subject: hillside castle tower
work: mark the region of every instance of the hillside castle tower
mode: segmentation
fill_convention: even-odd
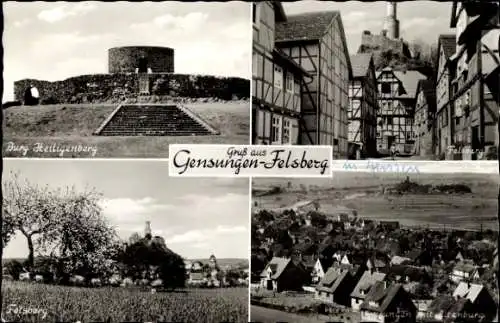
[[[397,3],[395,2],[388,2],[387,5],[387,9],[386,16],[384,20],[383,31],[384,35],[390,39],[399,39],[399,21],[397,18]]]

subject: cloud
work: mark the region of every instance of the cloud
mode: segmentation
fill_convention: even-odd
[[[31,19],[26,18],[24,19],[18,20],[13,23],[13,26],[17,28],[20,28],[25,26],[31,23]]]
[[[209,15],[205,13],[197,12],[191,12],[184,15],[180,15],[176,16],[171,14],[167,14],[155,17],[151,21],[139,23],[134,23],[130,25],[130,29],[141,30],[150,30],[160,29],[167,30],[171,33],[179,33],[193,32],[197,31],[201,29],[205,26],[208,21]]]
[[[135,223],[143,221],[143,217],[149,214],[159,211],[163,211],[171,208],[171,205],[157,203],[157,201],[150,197],[144,197],[146,198],[138,199],[124,198],[106,199],[102,200],[100,204],[103,209],[104,215],[108,216],[113,220],[121,222],[131,222]]]
[[[248,228],[241,226],[225,226],[221,225],[214,228],[208,229],[204,229],[192,230],[179,234],[167,238],[168,243],[171,244],[195,243],[199,244],[208,245],[208,241],[213,241],[218,239],[224,235],[232,235],[237,234],[248,233]]]
[[[85,14],[92,11],[96,9],[96,5],[92,3],[86,2],[80,2],[68,8],[68,6],[62,6],[56,7],[51,9],[43,10],[37,15],[38,19],[50,23],[55,23],[63,20],[71,16],[75,16]]]

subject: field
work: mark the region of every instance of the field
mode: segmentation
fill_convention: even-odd
[[[212,322],[248,322],[248,288],[214,289],[189,289],[182,291],[155,294],[122,288],[100,288],[96,289],[68,287],[16,282],[4,282],[2,288],[3,318],[9,321],[38,322],[107,322]]]
[[[478,230],[482,225],[484,229],[498,230],[498,191],[499,179],[498,174],[411,174],[409,179],[420,184],[467,184],[471,189],[473,194],[433,194],[383,195],[379,194],[381,186],[393,185],[402,181],[406,178],[406,174],[390,173],[367,173],[339,172],[329,179],[258,179],[253,182],[257,190],[265,190],[277,185],[286,189],[282,193],[258,197],[253,197],[254,212],[260,209],[277,209],[289,206],[301,200],[318,200],[320,204],[320,211],[333,214],[336,210],[348,208],[357,210],[360,217],[381,220],[398,220],[402,225],[456,228]]]
[[[4,111],[4,132],[3,153],[5,157],[27,157],[49,158],[60,157],[59,153],[42,153],[33,151],[33,147],[39,142],[45,145],[70,146],[78,145],[96,147],[95,157],[90,152],[74,153],[65,153],[63,157],[70,157],[84,158],[90,157],[109,158],[117,157],[122,158],[168,158],[168,148],[171,143],[188,144],[248,144],[250,128],[250,110],[248,102],[239,101],[223,103],[194,103],[185,105],[196,113],[221,133],[220,135],[204,136],[156,137],[114,137],[94,136],[92,135],[117,105],[91,105],[87,104],[71,105],[54,105],[13,107]],[[8,151],[9,143],[19,146],[23,145],[30,148],[25,156],[20,151]]]
[[[334,318],[322,315],[301,315],[277,310],[258,306],[251,305],[251,316],[250,318],[252,322],[268,323],[283,322],[310,323],[318,323],[333,322]]]

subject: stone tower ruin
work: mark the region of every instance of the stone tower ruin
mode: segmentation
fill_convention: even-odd
[[[397,3],[395,2],[388,2],[387,5],[387,10],[385,20],[384,18],[383,33],[390,39],[399,39],[400,35],[399,34],[399,21],[397,18]]]

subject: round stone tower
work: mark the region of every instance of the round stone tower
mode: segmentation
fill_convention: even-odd
[[[387,11],[386,16],[384,20],[383,34],[385,34],[388,38],[393,39],[398,39],[399,37],[399,21],[397,18],[397,3],[395,2],[388,2],[387,5]]]
[[[174,51],[172,48],[164,47],[140,46],[127,46],[125,47],[116,47],[108,50],[108,70],[110,74],[119,73],[133,73],[137,72],[142,73],[146,73],[150,72],[155,73],[174,73]]]

